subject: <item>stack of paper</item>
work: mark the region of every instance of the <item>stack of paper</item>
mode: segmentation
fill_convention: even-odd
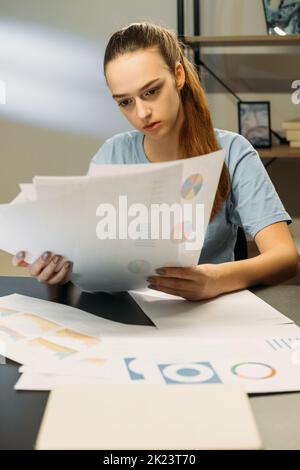
[[[300,118],[289,120],[283,122],[282,124],[282,128],[285,129],[286,133],[286,137],[289,142],[290,147],[295,148],[300,148]]]
[[[243,291],[225,295],[209,301],[193,302],[147,290],[143,292],[132,292],[133,297],[156,326],[132,326],[106,320],[73,308],[24,296],[14,295],[0,298],[0,340],[3,346],[1,353],[23,365],[20,369],[22,375],[14,388],[26,390],[50,390],[62,384],[165,384],[241,384],[247,393],[264,393],[300,390],[300,329],[293,322],[248,291]]]
[[[110,344],[114,344],[113,337],[127,337],[133,334],[145,332],[150,328],[155,329],[154,327],[130,325],[108,320],[72,307],[21,295],[15,294],[0,298],[0,354],[21,364],[32,370],[60,373],[80,376],[91,375],[99,377],[108,376],[103,372],[109,369],[109,375],[113,372],[111,368],[114,360],[112,356]],[[93,355],[93,351],[97,351],[97,355]]]
[[[22,184],[20,194],[11,204],[0,205],[0,248],[12,254],[24,249],[28,253],[26,261],[33,262],[46,250],[62,255],[73,262],[73,282],[85,291],[125,291],[147,286],[147,277],[155,273],[155,269],[166,265],[181,266],[190,266],[198,263],[201,250],[223,164],[224,154],[221,150],[211,154],[187,159],[155,164],[125,165],[102,165],[95,167],[92,175],[75,177],[35,177],[33,184]],[[170,218],[169,238],[162,236],[158,220],[154,221],[151,211],[162,204],[170,210],[176,204],[181,208],[189,206],[193,220],[185,216],[184,208],[178,220]],[[191,244],[188,237],[195,233],[195,243]],[[175,237],[181,226],[182,240]],[[186,231],[189,224],[193,225],[185,239]],[[162,216],[161,225],[166,221]],[[204,210],[202,215],[201,206]]]

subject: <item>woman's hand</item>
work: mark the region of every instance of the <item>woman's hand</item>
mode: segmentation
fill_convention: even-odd
[[[72,263],[66,260],[63,256],[52,253],[48,251],[44,252],[33,264],[29,264],[25,262],[26,252],[24,251],[19,251],[13,258],[12,262],[14,266],[24,267],[28,267],[29,272],[31,276],[35,277],[39,282],[43,282],[52,285],[62,285],[68,282],[70,279],[72,271]]]
[[[148,278],[150,284],[148,287],[153,289],[185,298],[185,299],[195,301],[213,298],[221,294],[222,294],[220,279],[220,270],[218,264],[204,264],[185,268],[175,267],[166,267],[155,270],[160,276],[152,276]]]

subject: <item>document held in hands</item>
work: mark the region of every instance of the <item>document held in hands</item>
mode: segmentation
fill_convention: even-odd
[[[73,262],[73,282],[85,291],[118,291],[142,288],[147,285],[147,277],[155,274],[155,269],[164,266],[190,266],[198,263],[224,160],[224,152],[221,150],[207,155],[164,163],[131,165],[101,165],[93,167],[90,176],[68,177],[35,177],[32,185],[20,185],[21,193],[13,202],[0,205],[0,248],[12,254],[24,249],[28,253],[26,261],[33,262],[46,250],[63,255]]]

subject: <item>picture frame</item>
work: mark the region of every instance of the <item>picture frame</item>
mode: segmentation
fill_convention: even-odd
[[[262,0],[263,4],[264,11],[267,30],[268,34],[273,35],[287,35],[300,34],[300,0]]]
[[[245,137],[255,148],[270,148],[272,145],[271,133],[270,102],[268,101],[253,102],[247,101],[242,101],[238,103],[238,119],[239,133]]]

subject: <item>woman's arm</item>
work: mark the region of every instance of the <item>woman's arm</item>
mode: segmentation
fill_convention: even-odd
[[[279,222],[268,226],[257,233],[255,238],[260,254],[254,258],[218,264],[206,264],[185,268],[163,268],[158,271],[159,276],[149,277],[149,287],[191,300],[202,300],[212,298],[221,294],[247,288],[256,284],[263,284],[270,285],[282,282],[296,275],[298,254],[297,249],[293,240],[286,222]]]
[[[286,222],[279,222],[268,226],[256,234],[255,241],[260,253],[260,254],[250,259],[220,264],[221,274],[220,282],[222,287],[226,292],[248,287],[259,283],[267,285],[277,284],[286,280],[296,275],[297,271],[298,253]]]

